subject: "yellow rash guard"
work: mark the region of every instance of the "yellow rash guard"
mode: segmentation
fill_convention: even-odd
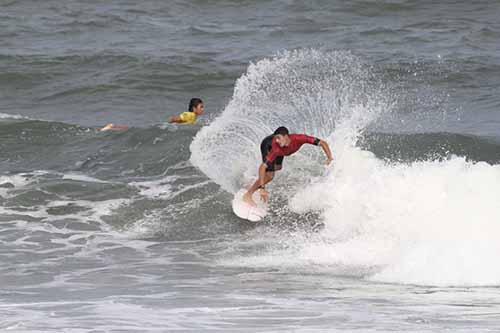
[[[184,112],[180,114],[179,117],[183,122],[184,123],[189,124],[193,124],[196,122],[197,116],[194,112]]]

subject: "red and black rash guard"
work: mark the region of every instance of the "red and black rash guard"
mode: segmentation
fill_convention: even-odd
[[[280,147],[275,137],[272,138],[272,142],[270,151],[267,154],[265,161],[268,167],[271,167],[274,161],[279,157],[288,156],[296,152],[300,149],[303,144],[309,144],[318,145],[320,141],[319,139],[314,137],[303,134],[289,134],[290,144],[285,147]]]

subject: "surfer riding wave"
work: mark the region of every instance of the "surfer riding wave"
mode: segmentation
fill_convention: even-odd
[[[261,143],[262,163],[259,167],[258,173],[259,177],[243,196],[243,201],[253,206],[256,205],[252,198],[254,192],[258,190],[262,200],[267,201],[269,196],[268,192],[265,188],[266,184],[273,180],[275,172],[282,169],[284,156],[288,156],[293,154],[299,150],[303,144],[309,144],[321,146],[327,158],[326,164],[329,165],[333,159],[329,145],[324,141],[315,137],[304,134],[289,134],[289,130],[285,127],[281,126],[275,130],[273,134],[265,138]]]

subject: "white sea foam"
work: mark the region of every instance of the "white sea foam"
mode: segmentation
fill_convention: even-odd
[[[0,175],[0,196],[4,197],[8,197],[12,195],[12,192],[15,192],[17,189],[22,188],[27,185],[37,181],[38,177],[42,176],[48,173],[47,171],[39,170],[29,173],[22,174],[4,175]]]
[[[464,158],[453,157],[446,161],[428,161],[409,164],[389,164],[379,160],[369,153],[353,148],[338,161],[334,170],[324,178],[297,193],[290,201],[291,208],[301,213],[312,209],[321,211],[326,227],[324,234],[326,241],[302,249],[309,253],[311,262],[327,262],[331,259],[330,264],[357,264],[363,267],[376,266],[376,273],[367,277],[376,281],[437,285],[500,285],[500,268],[491,264],[500,250],[499,198],[500,194],[500,166],[468,162]]]
[[[29,120],[30,118],[20,115],[15,114],[15,115],[12,114],[0,113],[0,119],[8,119],[17,120],[24,119]]]
[[[71,173],[67,173],[62,175],[62,179],[67,179],[72,180],[85,182],[102,183],[110,183],[112,182],[102,180],[92,177],[83,174]]]

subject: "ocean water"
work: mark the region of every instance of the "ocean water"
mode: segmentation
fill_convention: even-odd
[[[359,1],[227,0],[141,1],[13,1],[0,1],[0,331],[22,332],[249,331],[492,332],[500,327],[500,155],[500,4],[496,1],[413,1],[407,0]],[[322,138],[330,144],[335,158],[332,167],[325,167],[321,149],[308,145],[286,160],[270,187],[270,214],[259,224],[242,221],[231,212],[232,194],[256,177],[260,141],[280,125]],[[186,110],[190,97],[202,97],[206,112],[193,127],[167,124],[166,119]],[[109,122],[131,126],[124,132],[100,132],[96,129]]]

